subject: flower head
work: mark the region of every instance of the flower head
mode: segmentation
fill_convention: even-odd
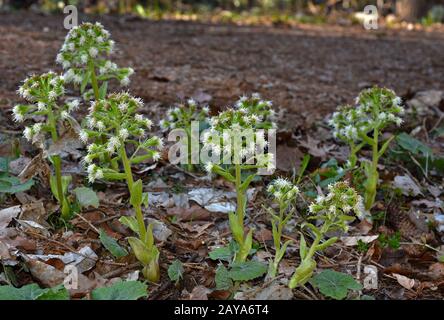
[[[167,111],[167,115],[166,119],[162,119],[159,123],[160,128],[165,131],[169,129],[181,128],[184,129],[190,128],[193,121],[198,122],[204,122],[206,119],[209,111],[208,107],[199,108],[198,103],[192,99],[188,99],[185,104],[181,104],[177,107],[171,108]]]
[[[142,101],[125,92],[109,94],[105,99],[95,101],[91,106],[87,120],[88,128],[80,132],[80,137],[83,142],[96,138],[95,142],[87,147],[88,153],[84,160],[85,163],[100,162],[105,166],[103,154],[112,155],[114,159],[121,160],[123,151],[126,152],[130,148],[126,148],[127,144],[136,145],[136,152],[143,152],[147,157],[156,161],[161,157],[159,151],[163,145],[162,141],[158,136],[146,137],[145,130],[151,126],[151,120],[137,113],[138,109],[142,105]],[[145,160],[144,156],[135,153],[134,158]],[[90,179],[97,179],[97,174],[90,175]],[[108,170],[104,166],[103,170]]]
[[[278,178],[274,180],[268,185],[267,190],[278,202],[283,201],[285,202],[294,200],[296,196],[299,192],[299,188],[288,180],[284,178]]]
[[[273,124],[275,120],[275,113],[272,107],[272,102],[268,101],[262,100],[260,94],[254,92],[251,97],[243,96],[235,103],[235,108],[245,110],[250,116],[250,118],[253,122],[258,123],[257,127],[259,128],[268,129],[273,128]]]
[[[43,107],[42,103],[48,100],[53,101],[60,97],[64,95],[65,90],[64,85],[64,79],[60,76],[51,71],[41,75],[35,75],[28,78],[24,81],[22,86],[19,88],[18,93],[25,99],[30,102],[41,103],[40,107]]]
[[[29,104],[17,105],[12,110],[14,121],[22,122],[26,119],[32,120],[36,123],[30,127],[25,128],[23,135],[28,141],[33,141],[35,136],[41,134],[44,139],[44,133],[47,133],[54,129],[57,130],[57,122],[69,119],[69,115],[70,109],[68,104],[61,106],[58,105],[58,101],[65,93],[64,83],[65,83],[64,77],[50,71],[40,75],[34,75],[25,79],[20,87],[17,91]],[[55,120],[48,123],[46,119],[50,117]]]
[[[118,68],[116,64],[106,59],[106,56],[112,53],[114,46],[114,41],[110,39],[110,33],[99,23],[84,23],[79,26],[70,30],[65,39],[63,46],[57,56],[56,61],[72,76],[66,77],[66,81],[80,84],[87,75],[88,64],[92,62],[97,68],[101,76],[108,78],[114,78],[120,81],[122,85],[129,85],[129,76],[135,72],[130,68]]]
[[[363,202],[362,198],[353,188],[349,187],[348,182],[337,182],[328,186],[329,193],[325,196],[318,196],[314,202],[309,207],[309,212],[316,216],[309,218],[312,219],[321,219],[328,223],[333,227],[337,229],[341,229],[345,231],[348,229],[348,222],[353,220],[353,215],[360,217],[364,214],[363,209]]]
[[[375,129],[380,130],[391,124],[402,125],[402,120],[400,116],[404,110],[401,106],[402,100],[391,90],[384,88],[376,87],[362,91],[356,99],[356,106],[340,106],[328,121],[328,123],[333,129],[333,136],[347,142],[356,141],[360,141],[362,136]]]

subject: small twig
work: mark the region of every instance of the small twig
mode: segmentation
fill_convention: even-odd
[[[436,123],[432,128],[430,131],[430,132],[436,129],[444,118],[444,112],[441,111],[438,107],[434,106],[432,107],[435,112],[439,115],[439,118]]]
[[[309,288],[304,285],[302,287],[316,300],[320,300],[319,297],[317,297],[315,293],[312,292]]]
[[[424,170],[419,162],[409,153],[409,155],[412,161],[419,167],[427,181],[431,182],[428,178],[428,172]],[[404,170],[408,171],[408,170],[402,167]],[[427,162],[429,161],[427,156]]]
[[[100,234],[100,231],[89,221],[82,216],[80,214],[76,213],[77,216],[86,223],[87,223],[90,228],[98,234]]]
[[[427,244],[423,243],[419,243],[415,241],[412,240],[412,242],[400,242],[400,245],[416,245],[423,246],[427,248],[436,252],[440,252],[439,250]]]
[[[284,234],[283,233],[282,238],[283,238],[285,239],[294,241],[295,244],[299,242],[298,240],[294,238]]]
[[[103,260],[99,260],[99,262],[104,264],[116,266],[127,266],[127,263],[120,263],[112,261]]]
[[[200,265],[200,263],[183,263],[184,266],[190,268],[200,270],[205,270],[208,268],[204,267],[200,266]],[[199,264],[199,265],[197,265],[195,264]]]
[[[50,242],[55,243],[63,247],[69,251],[76,254],[81,256],[87,259],[94,260],[94,261],[97,259],[94,259],[89,256],[82,254],[72,247],[68,245],[63,243],[56,240],[51,239],[43,235],[33,232],[29,230],[24,230],[25,233],[35,236],[40,237],[38,238],[43,239]]]
[[[100,224],[101,224],[108,221],[113,220],[117,218],[122,216],[121,214],[118,214],[108,217],[105,218],[94,222],[92,223],[97,225]]]
[[[294,290],[296,296],[297,294],[298,296],[303,298],[307,300],[312,300],[314,299],[303,292],[299,290]]]
[[[429,136],[426,125],[426,117],[425,119],[424,117],[423,122],[422,124],[426,139],[426,142],[429,143],[430,139],[429,140]]]
[[[102,275],[102,277],[106,279],[111,278],[118,276],[126,271],[133,269],[137,267],[140,267],[140,263],[138,262],[137,262],[125,266]]]
[[[359,280],[361,276],[361,269],[362,259],[362,255],[360,255],[358,261],[357,266],[357,270],[356,279]]]
[[[160,286],[158,284],[158,287],[156,291],[150,294],[149,299],[152,300],[156,300],[159,295],[164,291],[169,288],[172,284],[172,282],[171,281],[167,281]]]

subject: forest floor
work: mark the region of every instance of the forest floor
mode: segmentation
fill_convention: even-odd
[[[438,156],[442,156],[442,134],[432,135],[432,131],[441,126],[444,103],[444,32],[390,30],[366,31],[359,27],[301,25],[295,28],[245,27],[172,21],[148,21],[133,17],[82,17],[87,21],[100,21],[111,33],[118,47],[113,59],[121,67],[132,66],[136,72],[131,78],[130,93],[145,100],[145,112],[157,122],[168,106],[190,97],[201,103],[208,103],[213,113],[235,101],[243,94],[258,92],[266,99],[272,100],[276,110],[282,110],[278,138],[278,168],[281,174],[292,174],[305,152],[313,157],[308,170],[316,174],[316,167],[333,157],[341,161],[345,160],[346,151],[331,139],[331,134],[320,122],[340,104],[352,103],[360,90],[376,84],[394,89],[406,102],[415,100],[415,106],[422,109],[422,116],[406,124],[407,133],[417,129],[416,138],[427,142]],[[345,242],[340,242],[322,256],[318,268],[335,268],[355,275],[365,265],[375,265],[380,272],[378,290],[366,289],[365,293],[380,299],[423,299],[444,297],[444,264],[436,261],[436,253],[442,245],[441,235],[412,218],[411,212],[420,209],[429,218],[442,210],[442,172],[424,179],[413,164],[399,161],[387,162],[381,178],[389,182],[397,175],[413,176],[423,192],[418,198],[391,193],[380,195],[377,209],[386,215],[382,222],[369,227],[362,222],[355,227],[353,236],[401,233],[402,245],[396,249],[383,247],[372,239],[364,253]],[[231,202],[230,187],[218,178],[212,184],[173,166],[164,163],[153,169],[140,171],[152,196],[154,206],[146,213],[162,222],[166,235],[160,229],[162,282],[150,288],[150,299],[226,298],[230,293],[214,290],[214,271],[218,264],[207,257],[212,247],[226,244],[229,233],[225,213],[215,213],[204,208],[202,194],[209,193],[218,201],[217,192],[222,191]],[[54,60],[67,32],[63,27],[63,16],[28,13],[0,14],[0,119],[1,123],[0,156],[8,156],[21,128],[11,120],[10,109],[20,100],[15,91],[28,74],[57,70]],[[48,228],[51,232],[36,235],[33,231],[22,233],[17,226],[5,228],[15,230],[15,238],[8,243],[29,254],[64,254],[88,245],[100,256],[96,265],[86,273],[89,283],[75,295],[82,298],[93,287],[117,277],[125,277],[138,268],[130,258],[114,262],[100,245],[93,226],[102,228],[121,241],[129,234],[116,219],[130,210],[124,202],[127,193],[123,184],[115,183],[108,189],[104,184],[98,193],[103,205],[98,209],[91,209],[73,221],[74,229],[69,233]],[[266,245],[271,243],[271,227],[260,205],[264,202],[263,187],[259,182],[249,205],[250,225],[257,227],[256,241],[265,247],[257,256],[264,261],[270,256]],[[8,199],[0,208],[7,208],[13,205],[33,206],[43,199],[43,215],[52,211],[47,184],[33,188],[33,194]],[[186,271],[182,282],[175,286],[166,275],[166,268],[175,259],[182,260]],[[64,170],[81,176],[80,151],[72,149],[64,160]],[[23,163],[16,163],[15,171],[19,173],[36,153],[35,149],[25,143],[20,145]],[[35,272],[30,275],[20,268],[15,276],[18,285],[35,281],[45,283]],[[299,258],[294,255],[283,260],[281,275],[290,276]],[[320,293],[299,289],[290,294],[296,298],[321,298]],[[259,285],[246,290],[241,298],[253,297],[264,290],[265,284]],[[0,243],[8,237],[0,225]],[[299,238],[296,230],[288,234],[289,239]],[[63,268],[53,261],[55,268]]]
[[[130,87],[131,92],[149,102],[168,105],[190,96],[210,100],[212,106],[225,106],[244,93],[259,92],[273,101],[275,105],[294,111],[289,116],[298,121],[315,118],[333,110],[339,104],[350,103],[360,90],[371,85],[378,84],[392,88],[401,96],[423,90],[444,90],[443,73],[444,32],[433,32],[394,30],[367,31],[359,26],[346,27],[332,26],[301,25],[297,28],[241,27],[230,25],[212,25],[189,22],[167,21],[152,22],[134,17],[120,17],[104,16],[98,18],[111,32],[118,46],[118,51],[114,58],[120,66],[131,66],[137,71]],[[0,84],[0,106],[7,107],[10,100],[17,100],[15,92],[20,82],[29,74],[54,69],[54,60],[66,33],[63,27],[63,16],[39,15],[30,13],[0,14],[0,69],[2,73]]]

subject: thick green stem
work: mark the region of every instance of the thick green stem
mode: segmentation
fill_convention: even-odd
[[[128,159],[124,145],[123,144],[120,148],[120,153],[124,169],[126,175],[126,179],[130,195],[132,194],[133,190],[134,181],[131,168],[129,159]],[[138,205],[134,207],[138,224],[139,231],[139,235],[142,241],[145,241],[146,235],[146,229],[142,211],[141,206],[142,205]]]
[[[315,239],[311,246],[309,251],[306,256],[305,259],[312,259],[316,251],[316,248],[319,244],[321,240],[321,238],[318,234],[315,238]]]
[[[372,146],[372,160],[370,168],[367,174],[367,179],[365,199],[365,209],[370,210],[375,202],[377,185],[379,179],[378,168],[377,168],[379,160],[379,142],[378,144],[379,137],[379,133],[377,129],[375,129],[374,134]]]
[[[189,172],[193,172],[194,171],[194,167],[192,163],[192,151],[191,142],[192,144],[191,135],[191,129],[187,130],[187,139],[188,145],[187,143],[188,150],[187,169]]]
[[[309,251],[301,262],[301,263],[297,268],[295,272],[289,282],[289,287],[293,290],[296,286],[305,284],[312,276],[313,272],[316,267],[316,263],[313,257],[316,251],[316,247],[317,247],[321,239],[322,235],[318,234],[315,239],[311,246]]]
[[[235,164],[235,175],[236,181],[235,183],[237,195],[237,218],[239,225],[243,227],[244,223],[244,209],[245,211],[244,205],[245,201],[244,198],[245,196],[241,189],[241,183],[242,185],[241,178],[241,169],[240,164]]]
[[[61,160],[60,155],[55,155],[51,157],[54,165],[54,169],[56,180],[56,184],[59,201],[62,209],[62,216],[64,219],[68,218],[69,212],[65,207],[67,203],[65,200],[65,196],[63,190],[62,178],[61,165]],[[48,124],[50,128],[53,143],[56,143],[58,140],[57,125],[52,108],[49,104],[48,120]]]
[[[93,89],[94,97],[96,101],[100,100],[100,96],[99,87],[94,62],[91,58],[88,62],[88,66],[91,76],[91,85]],[[104,156],[104,160],[108,163],[109,163],[111,167],[115,170],[117,169],[117,166],[112,163],[110,154],[105,152]],[[106,136],[102,136],[101,141],[102,144],[105,144],[106,140]]]

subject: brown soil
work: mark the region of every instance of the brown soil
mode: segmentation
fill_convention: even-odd
[[[243,93],[259,92],[279,106],[291,109],[293,118],[312,118],[331,110],[339,104],[349,102],[364,87],[375,84],[391,87],[402,95],[422,89],[444,89],[444,33],[440,32],[382,30],[378,31],[366,31],[359,27],[317,26],[302,26],[290,29],[263,27],[239,27],[231,25],[210,25],[197,23],[170,21],[154,22],[131,17],[115,17],[111,16],[89,17],[81,16],[80,21],[101,21],[111,32],[119,47],[114,59],[122,66],[132,66],[136,71],[130,89],[135,94],[152,103],[166,105],[188,96],[202,96],[203,92],[212,96],[211,105],[223,106],[231,102]],[[27,74],[56,68],[54,60],[67,31],[63,28],[63,16],[50,16],[28,13],[0,14],[0,106],[9,108],[17,98],[15,92],[20,82]]]

